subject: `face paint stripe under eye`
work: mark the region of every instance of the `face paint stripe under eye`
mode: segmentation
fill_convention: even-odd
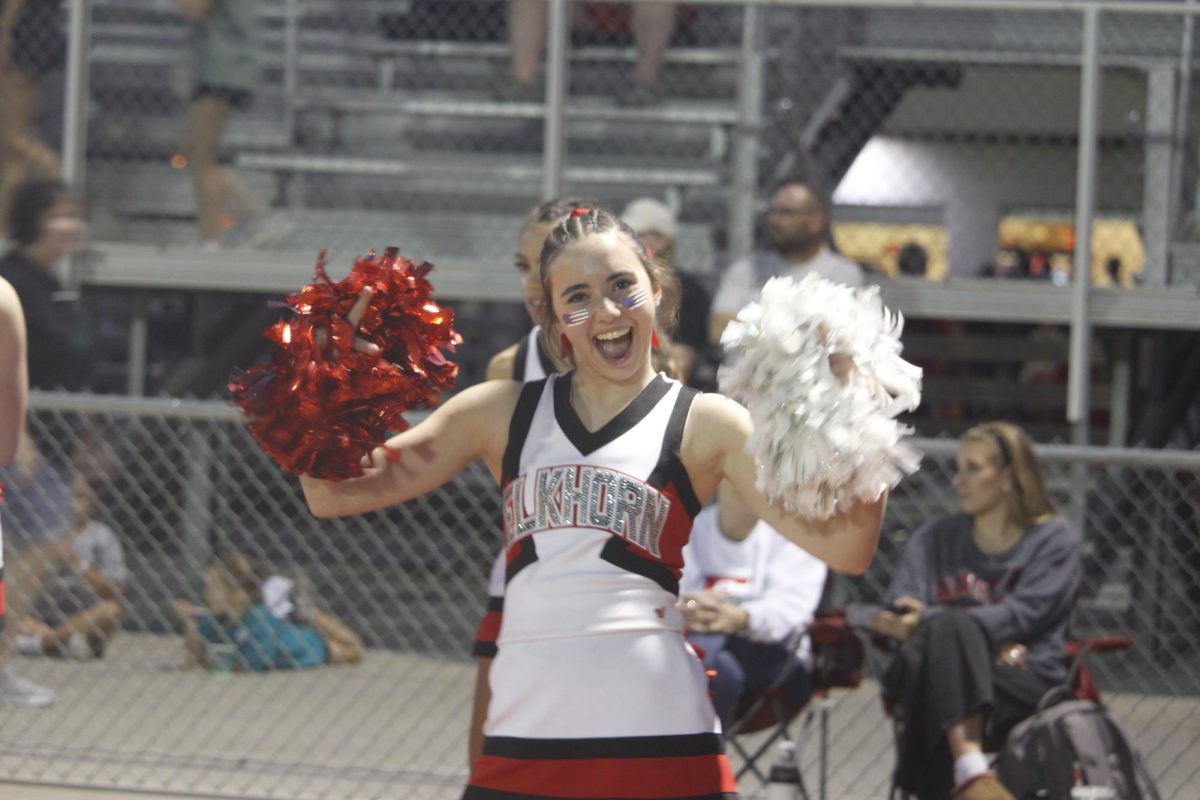
[[[574,326],[584,323],[588,318],[590,314],[590,309],[581,309],[561,315],[566,326]]]
[[[643,286],[630,293],[627,297],[620,301],[621,308],[628,310],[638,307],[646,301],[648,297],[648,292]]]

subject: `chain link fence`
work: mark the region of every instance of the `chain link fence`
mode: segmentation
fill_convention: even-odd
[[[40,394],[30,421],[46,460],[31,475],[9,470],[4,521],[8,576],[13,592],[10,624],[22,625],[24,614],[59,613],[46,623],[62,625],[88,605],[54,587],[72,569],[57,544],[89,519],[111,528],[127,565],[116,630],[103,647],[72,648],[68,636],[56,655],[21,658],[21,672],[58,690],[60,702],[51,709],[9,710],[0,742],[2,773],[16,780],[256,797],[454,797],[465,776],[465,739],[473,677],[468,651],[484,606],[487,573],[501,538],[498,492],[490,477],[477,465],[436,493],[381,513],[323,522],[309,515],[296,484],[263,456],[232,411],[218,403]],[[1200,560],[1196,548],[1200,511],[1200,455],[1049,446],[1041,454],[1058,509],[1085,524],[1086,583],[1075,614],[1075,635],[1128,634],[1136,643],[1131,651],[1094,657],[1091,665],[1105,694],[1129,726],[1167,797],[1184,797],[1195,788],[1200,740],[1193,713],[1200,695]],[[307,603],[336,618],[365,644],[365,656],[356,664],[231,675],[218,659],[214,672],[189,668],[183,631],[190,604],[223,602],[204,573],[215,562],[240,570],[230,553],[242,553],[265,566],[259,573],[291,576],[310,589]],[[878,558],[866,576],[839,582],[837,602],[879,600],[910,531],[924,521],[957,509],[950,480],[955,442],[921,439],[925,463],[892,497]],[[873,684],[836,700],[830,787],[836,797],[880,796],[886,788],[892,747]],[[97,499],[92,510],[71,520],[71,499],[85,488]]]

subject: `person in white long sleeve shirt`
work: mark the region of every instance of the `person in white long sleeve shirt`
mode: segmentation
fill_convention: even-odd
[[[789,671],[781,686],[786,696],[797,705],[804,705],[811,692],[811,653],[806,638],[801,635],[814,616],[829,572],[825,564],[783,537],[764,521],[753,522],[748,535],[736,541],[740,533],[728,530],[732,520],[722,518],[714,504],[697,515],[689,543],[684,550],[684,568],[680,586],[680,604],[688,630],[688,639],[703,652],[705,667],[716,672],[710,683],[714,704],[724,730],[729,730],[740,699],[764,689],[778,679],[786,667]],[[789,662],[790,653],[798,647],[798,658]]]

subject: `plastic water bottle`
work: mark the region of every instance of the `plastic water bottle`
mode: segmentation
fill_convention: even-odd
[[[801,778],[797,760],[796,747],[793,742],[785,740],[779,743],[775,759],[770,771],[766,788],[766,800],[797,800],[803,796],[800,790]]]

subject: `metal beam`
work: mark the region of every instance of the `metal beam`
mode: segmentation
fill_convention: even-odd
[[[566,0],[550,0],[547,34],[545,105],[542,180],[542,199],[547,200],[561,195],[566,144],[565,113],[567,90],[569,83],[569,11]]]
[[[1075,246],[1071,300],[1070,357],[1068,367],[1067,421],[1073,424],[1073,439],[1076,444],[1088,444],[1091,327],[1088,311],[1088,305],[1092,266],[1092,226],[1095,208],[1098,127],[1100,82],[1099,53],[1100,10],[1091,5],[1083,12],[1083,65],[1081,79],[1075,222]]]

